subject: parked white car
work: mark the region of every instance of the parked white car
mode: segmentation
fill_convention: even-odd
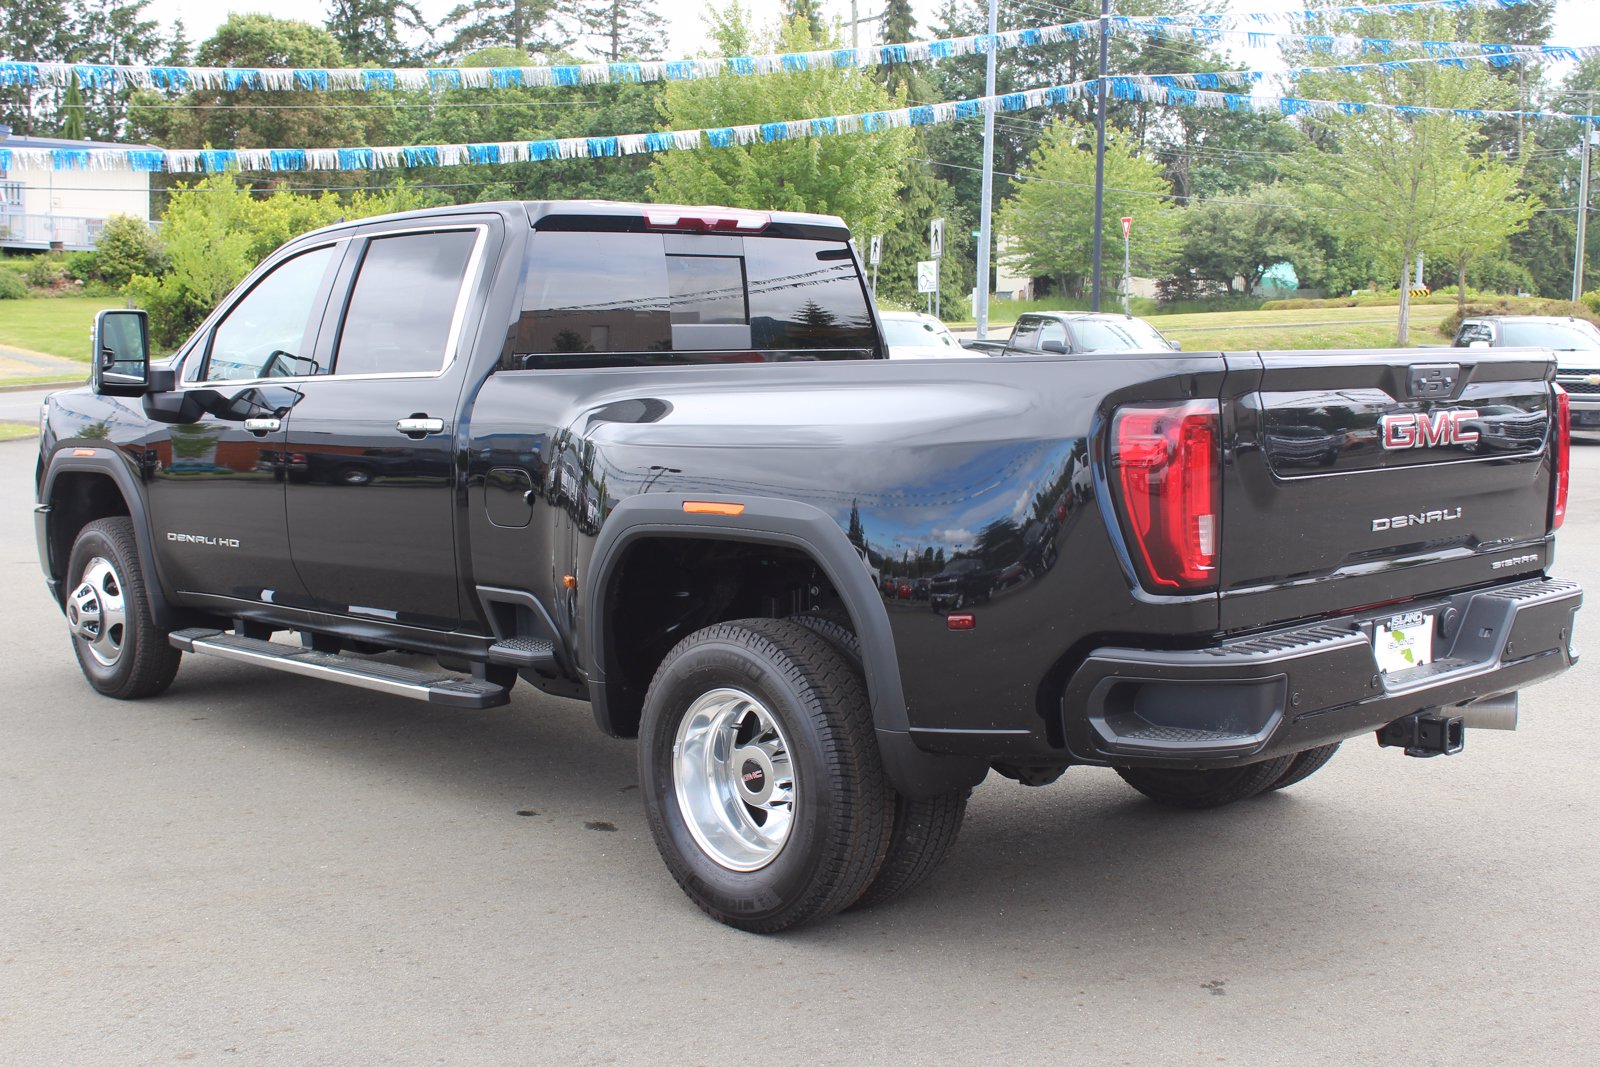
[[[891,359],[918,359],[963,357],[969,355],[940,320],[928,314],[911,312],[880,311],[880,318]]]

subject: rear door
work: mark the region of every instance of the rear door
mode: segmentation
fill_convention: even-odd
[[[1272,353],[1230,356],[1224,402],[1231,459],[1224,467],[1220,572],[1222,629],[1237,630],[1541,572],[1546,563],[1553,475],[1550,443],[1553,363],[1542,353],[1501,354],[1487,349],[1449,349],[1432,358],[1422,351]]]
[[[436,629],[453,629],[462,619],[457,568],[455,435],[458,410],[477,318],[471,313],[491,240],[502,229],[497,217],[455,216],[428,223],[386,224],[363,235],[353,249],[322,334],[330,339],[318,361],[332,371],[301,383],[302,397],[287,421],[287,452],[297,460],[287,488],[287,524],[295,567],[320,611]]]

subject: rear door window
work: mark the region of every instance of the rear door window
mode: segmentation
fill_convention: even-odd
[[[438,373],[447,362],[468,265],[479,232],[475,229],[374,237],[366,247],[345,313],[334,365],[338,375]]]
[[[511,337],[504,365],[509,369],[565,365],[595,366],[829,358],[873,358],[879,349],[870,309],[849,245],[843,242],[708,235],[543,231],[532,242],[522,311]]]

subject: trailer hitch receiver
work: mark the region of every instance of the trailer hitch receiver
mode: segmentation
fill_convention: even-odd
[[[1382,747],[1402,747],[1406,755],[1421,758],[1460,753],[1464,746],[1464,722],[1462,716],[1446,716],[1431,712],[1418,712],[1393,721],[1377,731],[1377,742]]]

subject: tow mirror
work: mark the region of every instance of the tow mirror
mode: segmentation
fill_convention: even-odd
[[[149,333],[147,312],[140,310],[111,309],[99,312],[94,323],[91,380],[94,392],[101,395],[140,396],[147,392],[149,376]]]

